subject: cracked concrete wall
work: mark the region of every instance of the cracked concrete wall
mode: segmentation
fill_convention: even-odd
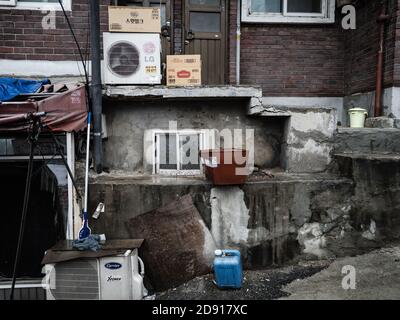
[[[108,138],[104,143],[104,156],[105,164],[112,169],[123,170],[134,172],[148,171],[148,166],[144,164],[145,136],[146,131],[150,129],[169,129],[169,121],[177,121],[178,129],[215,129],[220,132],[225,129],[243,129],[243,139],[245,139],[245,129],[254,129],[254,149],[255,165],[264,168],[268,168],[280,166],[280,155],[284,132],[284,120],[248,116],[246,112],[246,100],[216,99],[217,100],[165,101],[120,102],[110,101],[105,102],[104,111],[106,115]]]
[[[355,182],[355,189],[351,199],[353,204],[353,207],[350,213],[353,221],[353,225],[356,230],[363,233],[371,227],[371,224],[375,224],[376,234],[375,245],[386,239],[399,238],[400,230],[400,173],[399,158],[376,159],[343,157],[337,160],[341,171],[349,175]]]
[[[333,234],[341,233],[342,217],[348,213],[341,210],[352,191],[352,182],[347,179],[334,179],[330,177],[310,178],[300,178],[281,181],[270,181],[251,183],[238,187],[213,187],[210,183],[188,181],[187,179],[154,183],[151,179],[121,179],[105,182],[90,182],[90,192],[89,211],[93,212],[99,202],[105,203],[106,209],[97,221],[90,218],[90,224],[94,233],[106,233],[107,239],[119,239],[130,238],[126,225],[130,219],[168,204],[189,193],[205,224],[210,231],[219,248],[237,248],[241,250],[245,267],[255,267],[284,264],[300,254],[301,248],[297,238],[299,229],[307,223],[322,223],[322,230],[334,230]],[[328,238],[327,242],[329,247],[336,242],[336,238]]]
[[[243,244],[247,242],[249,234],[248,226],[249,212],[244,201],[244,193],[240,188],[236,186],[230,187],[215,187],[211,189],[211,232],[217,245],[222,249],[234,245]]]
[[[347,178],[340,178],[325,174],[298,175],[295,179],[291,173],[281,180],[273,180],[248,183],[240,187],[214,187],[210,184],[199,180],[176,179],[154,182],[150,177],[146,180],[123,178],[107,182],[90,182],[90,194],[89,211],[93,212],[100,201],[106,203],[106,209],[97,221],[90,218],[90,224],[94,233],[106,233],[107,239],[117,239],[130,238],[125,224],[129,219],[166,205],[182,196],[190,194],[207,228],[220,248],[237,248],[241,250],[245,267],[261,267],[273,265],[282,265],[300,257],[328,258],[359,254],[380,246],[389,238],[398,236],[400,228],[400,219],[398,213],[400,207],[398,182],[400,178],[398,163],[385,166],[373,161],[358,161],[353,163],[354,182]],[[204,239],[209,244],[211,239]]]
[[[328,108],[321,108],[317,109],[307,108],[289,108],[291,116],[286,129],[286,145],[282,154],[282,160],[285,164],[286,171],[297,173],[304,173],[321,172],[326,171],[332,160],[331,153],[333,149],[334,135],[337,125],[336,110]]]

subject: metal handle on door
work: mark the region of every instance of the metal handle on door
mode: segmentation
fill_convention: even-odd
[[[193,31],[191,30],[190,29],[187,33],[185,41],[184,40],[185,45],[188,45],[189,44],[191,40],[193,40],[195,36]]]
[[[191,30],[190,29],[187,33],[186,40],[190,40],[189,41],[194,39],[195,35],[193,31]]]
[[[161,31],[161,35],[164,37],[169,37],[170,35],[170,27],[166,25],[164,25],[163,27],[162,25]]]
[[[161,31],[161,35],[164,37],[170,37],[170,33],[171,29],[170,24],[171,26],[170,21],[167,21],[165,25],[162,26]]]

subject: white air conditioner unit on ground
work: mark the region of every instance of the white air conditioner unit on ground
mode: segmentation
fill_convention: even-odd
[[[137,249],[127,251],[124,255],[102,257],[100,258],[85,258],[45,265],[46,277],[46,292],[47,300],[140,300],[148,294],[143,284],[144,266],[138,255]]]
[[[161,45],[160,34],[119,33],[103,33],[104,53],[104,84],[129,84],[133,85],[146,84],[161,84]]]

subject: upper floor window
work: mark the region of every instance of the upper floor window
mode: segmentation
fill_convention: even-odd
[[[0,0],[0,6],[12,7],[16,9],[37,10],[62,10],[58,0]],[[71,11],[71,4],[72,0],[62,0],[63,5],[66,10]]]
[[[265,23],[334,23],[335,5],[335,0],[242,0],[242,21],[246,22]]]

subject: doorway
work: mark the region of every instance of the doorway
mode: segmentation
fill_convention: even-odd
[[[202,61],[202,84],[207,85],[221,85],[226,83],[227,63],[227,0],[184,0],[184,17],[183,32],[184,54],[200,54]]]

